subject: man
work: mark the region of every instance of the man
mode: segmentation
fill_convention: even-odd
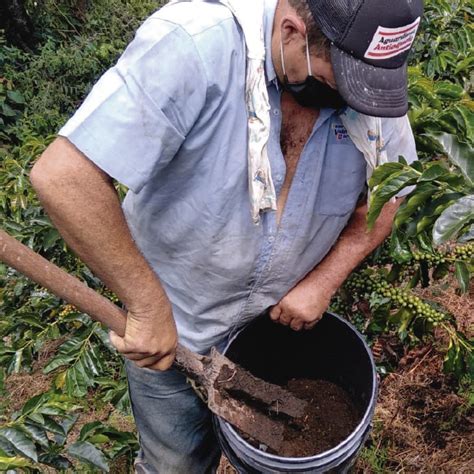
[[[359,199],[365,187],[366,163],[342,124],[338,108],[346,102],[351,108],[372,116],[396,117],[406,114],[406,60],[422,11],[421,0],[390,1],[265,0],[264,29],[266,54],[265,81],[271,108],[270,134],[267,149],[277,196],[277,210],[261,213],[261,223],[255,226],[250,215],[247,154],[246,53],[244,33],[230,10],[219,2],[183,2],[166,6],[147,20],[116,66],[108,71],[31,171],[31,180],[50,216],[70,246],[123,302],[128,311],[126,337],[111,334],[112,343],[126,358],[132,405],[140,437],[141,451],[136,464],[137,473],[211,473],[220,455],[211,427],[209,413],[182,376],[170,369],[178,340],[191,349],[205,353],[214,345],[221,347],[232,333],[269,308],[270,318],[295,330],[312,329],[326,309],[333,294],[357,265],[388,236],[398,203],[387,203],[372,232],[366,232],[366,204]],[[412,136],[405,137],[404,148],[399,146],[389,119],[382,121],[386,150],[392,160],[403,154],[410,161],[416,158]],[[114,178],[130,188],[122,208],[113,185]]]

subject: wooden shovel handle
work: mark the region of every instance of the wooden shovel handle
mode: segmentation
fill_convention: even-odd
[[[73,305],[82,312],[88,314],[91,318],[104,324],[122,337],[125,333],[126,323],[126,312],[110,301],[74,277],[47,260],[0,229],[0,260],[42,286],[58,297]],[[203,356],[197,354],[178,344],[174,366],[190,377],[196,379],[200,378],[203,369],[202,364]]]

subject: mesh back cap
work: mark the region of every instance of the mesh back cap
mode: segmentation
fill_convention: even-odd
[[[407,87],[407,58],[416,35],[423,11],[423,0],[307,0],[316,23],[331,43],[331,58],[338,90],[350,106],[360,112],[370,115],[384,117],[396,117],[404,115],[408,110]]]

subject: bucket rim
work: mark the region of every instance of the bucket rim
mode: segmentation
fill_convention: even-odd
[[[285,457],[271,454],[256,448],[242,438],[228,422],[216,415],[217,421],[233,434],[235,438],[235,442],[239,443],[252,452],[266,459],[275,461],[290,462],[301,464],[326,458],[335,454],[343,448],[354,443],[356,437],[364,433],[369,425],[375,409],[376,398],[378,390],[378,379],[375,364],[372,353],[364,337],[353,324],[335,313],[327,311],[323,316],[329,315],[347,326],[355,333],[362,344],[369,358],[370,364],[373,368],[372,375],[372,391],[368,406],[361,420],[352,433],[337,445],[331,449],[315,455],[302,457]],[[245,327],[229,340],[223,352],[225,354],[230,346],[240,333]],[[371,403],[374,399],[375,403]]]

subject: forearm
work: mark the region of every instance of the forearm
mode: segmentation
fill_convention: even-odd
[[[138,249],[131,236],[121,208],[119,200],[111,179],[76,149],[70,142],[63,138],[58,138],[46,151],[31,171],[31,180],[45,209],[67,243],[74,251],[111,290],[115,292],[128,309],[138,314],[147,314],[150,305],[168,304],[168,300],[157,277]]]
[[[389,236],[391,232],[394,217],[402,200],[398,198],[395,203],[389,202],[384,207],[372,230],[368,231],[366,222],[367,204],[357,207],[348,224],[331,250],[326,256],[305,279],[309,282],[324,286],[328,292],[334,293],[343,283],[354,269]]]

